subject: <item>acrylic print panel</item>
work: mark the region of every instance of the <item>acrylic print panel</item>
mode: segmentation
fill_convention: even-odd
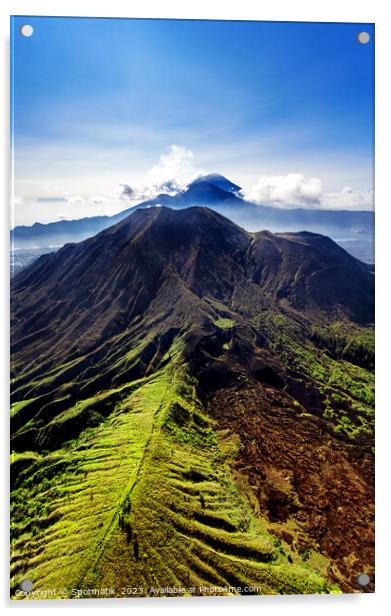
[[[12,111],[13,183],[12,221],[11,594],[14,599],[374,592],[373,484],[374,368],[373,150],[373,77],[374,27],[370,24],[283,23],[30,17],[12,18]]]

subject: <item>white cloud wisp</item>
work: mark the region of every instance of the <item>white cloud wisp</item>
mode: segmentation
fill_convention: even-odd
[[[202,169],[197,168],[193,163],[194,155],[192,151],[184,146],[172,144],[167,153],[161,155],[158,163],[151,168],[147,173],[144,181],[135,186],[131,186],[128,184],[122,184],[120,196],[121,198],[135,203],[153,198],[160,194],[174,195],[184,190],[191,182],[204,173]]]
[[[242,196],[247,200],[256,204],[283,208],[294,207],[330,208],[341,209],[371,209],[373,205],[373,190],[355,190],[346,186],[339,192],[328,192],[323,189],[322,181],[318,178],[307,178],[301,173],[290,173],[285,175],[273,176],[261,176],[255,185],[242,190]]]

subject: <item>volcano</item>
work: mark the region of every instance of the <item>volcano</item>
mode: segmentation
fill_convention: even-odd
[[[357,591],[356,573],[373,571],[373,363],[374,275],[370,268],[322,234],[307,232],[248,232],[214,210],[190,205],[195,194],[206,195],[236,207],[238,187],[208,178],[188,187],[188,208],[143,207],[93,237],[40,257],[12,280],[12,483],[13,487],[12,572],[15,589],[22,579],[36,579],[36,587],[114,587],[116,597],[129,585],[149,596],[153,586],[210,587],[246,589],[261,587],[264,593]]]
[[[190,184],[189,187],[195,186],[200,183],[207,183],[214,186],[218,187],[226,192],[236,194],[241,191],[241,187],[219,174],[207,174],[209,175],[199,177]]]

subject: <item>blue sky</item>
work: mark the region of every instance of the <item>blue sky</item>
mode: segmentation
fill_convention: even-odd
[[[14,202],[16,224],[116,211],[127,206],[121,198],[121,183],[135,188],[135,198],[159,188],[159,183],[174,179],[179,187],[199,172],[219,172],[231,178],[256,199],[280,206],[301,204],[368,209],[372,189],[373,26],[356,24],[323,24],[59,18],[15,17],[12,26],[14,158],[15,167]],[[22,38],[18,29],[26,22],[35,27],[32,38]],[[365,29],[372,37],[368,46],[357,43],[357,33]]]

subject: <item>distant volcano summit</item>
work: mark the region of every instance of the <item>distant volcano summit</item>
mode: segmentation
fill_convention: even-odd
[[[200,183],[207,183],[223,190],[229,193],[235,194],[240,192],[241,188],[223,176],[215,173],[216,174],[210,174],[203,176],[199,177],[191,183],[189,184],[188,189]]]

